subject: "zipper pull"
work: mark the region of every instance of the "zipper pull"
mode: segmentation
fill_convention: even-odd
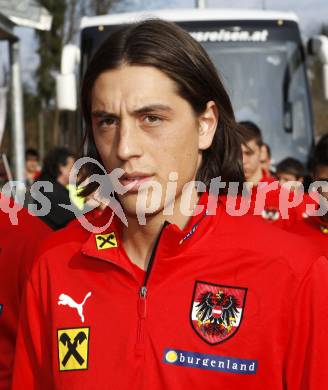
[[[138,305],[138,311],[140,318],[146,318],[146,304],[147,288],[146,286],[142,286],[140,289]]]

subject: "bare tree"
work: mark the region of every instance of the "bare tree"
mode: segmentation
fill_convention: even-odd
[[[81,1],[77,0],[71,0],[67,1],[67,10],[65,19],[65,33],[63,45],[67,44],[73,41],[78,31],[78,26],[80,17],[79,13],[79,9],[81,9],[80,5]]]
[[[107,14],[110,9],[116,4],[120,1],[118,0],[85,0],[89,2],[87,7],[91,13],[91,14],[96,15],[102,15]]]
[[[128,0],[66,0],[67,8],[65,17],[64,34],[63,45],[76,41],[77,33],[78,35],[80,21],[81,17],[86,16],[92,16],[106,14],[116,5],[120,2],[124,3]]]

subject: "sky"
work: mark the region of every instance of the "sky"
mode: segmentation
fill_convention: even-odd
[[[296,13],[300,20],[301,30],[304,36],[310,36],[316,33],[323,23],[328,24],[328,0],[207,0],[207,8],[240,8],[255,9],[264,8],[273,10],[292,11]],[[29,86],[33,91],[34,88],[34,72],[37,66],[39,60],[36,53],[37,45],[34,35],[34,30],[27,28],[16,28],[16,34],[21,38],[21,53],[22,75],[23,82]],[[135,11],[151,9],[176,8],[192,8],[196,5],[194,1],[186,0],[128,0],[127,3],[122,1],[115,11]],[[4,77],[3,73],[3,63],[8,63],[8,51],[6,43],[0,43],[0,85],[2,85]]]

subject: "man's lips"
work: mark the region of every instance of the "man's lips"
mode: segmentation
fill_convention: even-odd
[[[151,180],[152,176],[147,174],[136,172],[137,173],[128,174],[124,174],[120,179],[120,183],[128,189],[128,192],[137,192],[142,184],[146,183],[146,182]]]

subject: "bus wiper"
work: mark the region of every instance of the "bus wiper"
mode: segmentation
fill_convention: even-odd
[[[293,133],[293,103],[289,99],[289,94],[291,82],[294,75],[299,67],[303,61],[301,51],[298,47],[293,53],[286,67],[283,80],[283,114],[284,128],[287,133]]]

